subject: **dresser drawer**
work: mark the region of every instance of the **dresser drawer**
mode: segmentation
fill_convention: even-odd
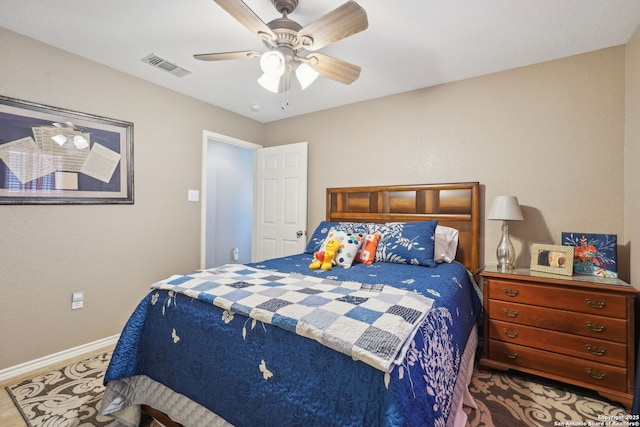
[[[491,359],[514,367],[538,371],[577,381],[624,392],[627,392],[627,370],[623,368],[597,363],[577,358],[566,356],[522,346],[510,344],[498,341],[489,340],[489,350]]]
[[[500,301],[490,300],[488,314],[491,319],[532,326],[562,332],[575,334],[622,343],[627,343],[627,320],[623,319],[590,315],[574,312]]]
[[[490,319],[489,330],[489,339],[541,349],[571,356],[622,367],[627,367],[627,345],[609,341],[548,330]]]
[[[542,285],[521,283],[517,281],[511,281],[495,279],[489,279],[489,298],[499,300],[523,303],[540,306],[593,314],[603,316],[610,316],[624,319],[628,318],[627,307],[627,300],[625,296],[596,291],[571,289],[566,287],[548,286]]]

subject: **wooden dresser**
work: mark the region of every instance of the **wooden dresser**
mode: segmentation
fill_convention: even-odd
[[[635,325],[634,304],[638,290],[621,280],[582,275],[569,277],[539,273],[525,269],[517,269],[507,273],[498,272],[496,267],[488,267],[480,274],[483,280],[484,298],[483,356],[479,364],[485,368],[513,369],[595,390],[602,396],[621,403],[630,411],[633,396],[635,371]]]

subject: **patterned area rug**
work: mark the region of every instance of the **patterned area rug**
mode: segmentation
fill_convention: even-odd
[[[623,419],[626,412],[621,404],[608,401],[594,392],[580,388],[537,377],[511,371],[507,372],[476,370],[473,375],[470,390],[479,409],[464,408],[469,417],[467,427],[494,427],[519,426],[537,427],[583,425],[600,425],[604,420]],[[613,416],[622,416],[614,419]]]
[[[602,421],[602,416],[620,416],[626,413],[620,404],[608,402],[590,391],[523,374],[475,370],[470,388],[479,409],[464,408],[470,418],[466,427],[494,427],[519,426],[542,427],[557,425],[569,425],[573,422],[581,422],[588,426],[590,421]],[[108,426],[114,421],[110,418],[100,416],[96,413],[105,388],[101,384],[112,353],[106,353],[6,388],[30,427],[93,427]],[[142,424],[149,425],[150,419]]]
[[[6,388],[21,412],[27,424],[33,427],[47,426],[96,427],[107,426],[113,422],[112,418],[102,417],[97,414],[97,409],[104,391],[103,378],[111,357],[109,352],[75,363],[60,370],[51,372]]]

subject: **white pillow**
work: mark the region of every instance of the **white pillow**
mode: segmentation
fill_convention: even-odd
[[[435,237],[434,260],[438,263],[444,263],[442,262],[450,263],[454,260],[457,252],[459,230],[449,227],[438,225],[435,231]]]
[[[320,251],[325,251],[326,247],[326,242],[331,239],[337,239],[340,243],[340,247],[334,261],[335,265],[345,268],[350,268],[355,258],[359,248],[365,237],[365,233],[361,233],[339,230],[332,227],[327,234],[327,236],[321,247]]]

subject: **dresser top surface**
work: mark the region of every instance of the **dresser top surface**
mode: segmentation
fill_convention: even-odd
[[[516,268],[507,272],[503,272],[494,265],[489,265],[484,267],[481,274],[488,277],[522,279],[529,279],[536,281],[553,283],[571,285],[569,284],[582,285],[606,285],[618,289],[625,289],[631,291],[640,292],[640,287],[638,287],[616,278],[607,278],[599,276],[585,275],[576,275],[570,276],[558,275],[541,272],[533,271],[527,268]]]

